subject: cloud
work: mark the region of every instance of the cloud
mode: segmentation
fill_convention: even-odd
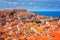
[[[9,2],[9,5],[11,6],[15,6],[19,3],[15,2]]]
[[[10,5],[16,5],[18,3],[16,2],[9,2]]]
[[[34,2],[29,2],[29,5],[32,5],[33,3]]]

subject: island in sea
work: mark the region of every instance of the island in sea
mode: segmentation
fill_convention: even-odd
[[[30,12],[28,11],[24,8],[14,8],[16,9],[8,10],[1,10],[0,13],[0,40],[60,40],[60,18],[50,17],[40,15],[33,13],[35,12]]]

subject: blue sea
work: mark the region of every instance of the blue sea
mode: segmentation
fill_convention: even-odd
[[[60,11],[31,11],[33,12],[40,15],[46,16],[55,17],[59,17],[60,19]]]

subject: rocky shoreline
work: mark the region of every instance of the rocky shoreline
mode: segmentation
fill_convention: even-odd
[[[12,10],[4,10],[0,11],[0,40],[58,40],[56,39],[60,40],[60,18],[48,17],[47,17],[33,13],[34,12],[29,12],[24,8],[16,8]]]

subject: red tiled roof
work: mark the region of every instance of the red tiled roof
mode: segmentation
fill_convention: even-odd
[[[3,10],[3,12],[8,13],[6,12],[11,12],[11,10]]]

